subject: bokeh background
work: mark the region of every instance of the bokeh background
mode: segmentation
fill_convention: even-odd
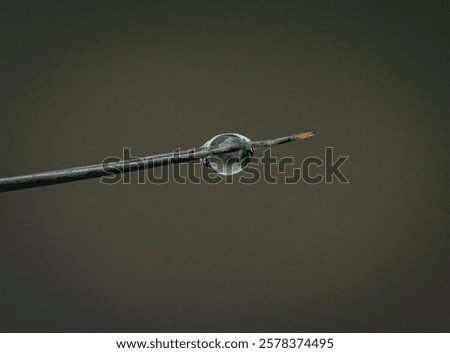
[[[88,332],[281,331],[285,332],[450,331],[450,227],[449,148],[450,8],[447,1],[398,2],[340,1],[109,1],[1,1],[0,11],[0,177],[98,163],[108,156],[120,156],[125,146],[140,156],[197,146],[220,132],[237,132],[252,138],[270,138],[310,130],[321,131],[315,139],[277,147],[272,154],[295,157],[299,164],[307,156],[323,157],[325,146],[332,146],[336,154],[351,156],[342,168],[351,184],[289,185],[260,182],[253,186],[192,184],[103,185],[94,180],[0,194],[0,330],[6,332]]]

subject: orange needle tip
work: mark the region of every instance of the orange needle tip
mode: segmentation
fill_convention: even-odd
[[[317,131],[312,131],[308,132],[302,133],[294,135],[293,136],[297,139],[301,139],[301,140],[309,138],[317,134]]]

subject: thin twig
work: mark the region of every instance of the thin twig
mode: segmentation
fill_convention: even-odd
[[[79,167],[37,173],[0,179],[0,192],[4,192],[37,187],[89,179],[116,174],[126,173],[139,170],[158,167],[170,164],[186,162],[203,158],[209,155],[215,155],[223,153],[233,152],[245,148],[252,148],[277,145],[294,141],[298,139],[306,139],[316,134],[315,131],[301,134],[273,139],[232,144],[224,147],[201,147],[182,151],[178,151],[139,158],[134,158],[112,163],[105,163]]]

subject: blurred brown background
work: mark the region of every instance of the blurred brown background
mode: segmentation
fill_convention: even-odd
[[[259,183],[254,186],[190,184],[104,186],[95,180],[0,194],[0,331],[156,331],[450,331],[449,148],[450,9],[447,1],[404,3],[311,1],[179,1],[0,2],[0,177],[101,162],[106,156],[120,156],[124,146],[139,156],[199,145],[220,132],[239,132],[251,138],[276,137],[309,130],[320,130],[317,138],[273,149],[275,156],[294,156],[298,162],[310,155],[323,157],[325,146],[333,146],[336,154],[351,156],[342,169],[351,184],[292,185]]]

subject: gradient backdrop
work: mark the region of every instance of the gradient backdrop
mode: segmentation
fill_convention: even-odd
[[[277,137],[310,130],[320,130],[318,137],[273,149],[276,156],[294,156],[298,164],[307,156],[323,157],[325,146],[333,146],[336,154],[351,156],[342,169],[351,184],[292,185],[259,183],[253,186],[192,184],[132,185],[105,186],[94,180],[0,194],[0,331],[102,332],[107,331],[312,331],[450,331],[449,113],[450,109],[450,8],[447,1],[402,2],[268,1],[85,1],[1,1],[0,10],[0,177],[101,162],[106,156],[120,156],[124,146],[139,156],[199,145],[220,132],[237,132],[253,138]]]

